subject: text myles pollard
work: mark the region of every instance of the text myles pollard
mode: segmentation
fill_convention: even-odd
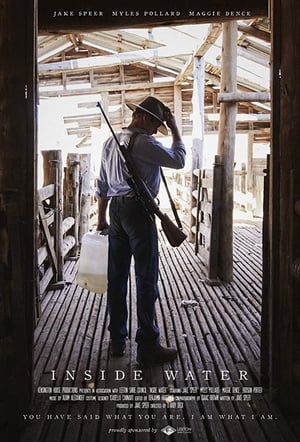
[[[244,17],[251,17],[251,11],[243,10],[227,10],[223,11],[205,10],[189,10],[184,15],[181,11],[175,10],[112,10],[110,13],[111,17],[173,17],[179,17],[183,15],[193,18],[196,17]],[[86,10],[54,10],[52,14],[52,18],[75,17],[87,18],[88,17],[107,17],[108,13],[100,10],[92,10],[88,9]]]

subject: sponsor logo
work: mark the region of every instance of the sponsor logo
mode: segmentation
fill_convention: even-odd
[[[176,432],[176,429],[168,425],[168,426],[165,427],[160,430],[165,434],[169,436]]]
[[[180,434],[190,434],[192,431],[190,427],[180,427],[178,428],[177,429],[177,433]]]

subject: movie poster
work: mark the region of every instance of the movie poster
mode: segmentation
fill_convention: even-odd
[[[81,442],[104,441],[190,441],[194,442],[292,440],[282,415],[266,398],[261,381],[260,350],[261,300],[261,206],[256,198],[258,222],[239,228],[234,249],[234,280],[229,283],[209,284],[203,259],[195,252],[195,243],[188,238],[180,247],[171,247],[158,222],[160,259],[159,284],[160,295],[155,307],[162,345],[178,349],[178,356],[173,362],[144,368],[138,364],[135,337],[137,327],[135,274],[133,266],[128,283],[128,336],[124,356],[111,357],[106,294],[98,294],[77,285],[77,259],[67,261],[63,289],[52,288],[43,298],[40,317],[35,331],[33,387],[35,400],[33,410],[23,414],[25,429],[20,441],[54,442],[71,440]],[[209,32],[211,22],[216,26],[229,18],[241,21],[241,30],[265,10],[258,2],[250,8],[245,8],[243,2],[233,1],[220,8],[218,0],[206,5],[195,2],[136,5],[114,0],[112,5],[88,1],[79,7],[68,1],[43,3],[39,15],[41,33],[44,43],[40,47],[40,114],[50,118],[39,122],[43,130],[39,135],[45,144],[40,148],[63,147],[67,119],[73,147],[92,154],[94,173],[99,169],[100,143],[109,133],[94,127],[89,134],[83,129],[80,137],[72,124],[72,108],[60,129],[61,101],[55,101],[56,117],[49,100],[60,96],[59,88],[74,68],[78,68],[77,83],[65,97],[69,102],[77,86],[82,96],[87,82],[94,92],[81,99],[81,117],[96,118],[93,106],[104,95],[108,99],[111,118],[115,128],[130,119],[130,111],[123,115],[118,102],[126,103],[129,97],[139,102],[147,95],[157,94],[158,98],[166,99],[178,118],[174,102],[174,80],[181,89],[180,101],[182,110],[181,129],[187,150],[187,165],[172,184],[172,193],[183,188],[183,198],[190,198],[193,135],[204,143],[204,160],[207,167],[213,163],[218,140],[214,118],[216,103],[206,110],[209,135],[192,129],[193,67],[189,62]],[[215,46],[208,75],[211,79],[210,90],[218,85],[214,80],[219,71],[222,43],[221,30],[209,44]],[[258,158],[267,155],[268,140],[256,144]],[[47,46],[47,30],[56,34],[58,43],[52,42],[53,55]],[[246,146],[247,138],[242,132],[237,135],[239,145]],[[236,159],[239,171],[245,159],[241,153]],[[181,211],[180,216],[189,224],[190,212]],[[59,58],[59,43],[62,51],[67,48],[64,61]],[[118,56],[120,67],[117,82],[115,65]],[[267,91],[268,85],[261,77],[261,88]],[[147,67],[151,66],[152,78],[146,78]],[[86,66],[91,67],[90,77],[86,78]],[[143,83],[151,82],[151,87],[143,90]],[[47,88],[47,71],[52,87]],[[185,45],[193,40],[189,53]],[[162,204],[169,205],[163,193]],[[53,121],[50,131],[45,122]],[[72,61],[72,53],[81,55]],[[88,137],[96,141],[96,150]],[[239,66],[246,73],[251,68]],[[166,137],[166,143],[172,144],[170,137]],[[103,63],[103,70],[94,66]]]

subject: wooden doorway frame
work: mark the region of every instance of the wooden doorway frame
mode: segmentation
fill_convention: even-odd
[[[36,148],[36,37],[37,21],[36,17],[37,0],[25,0],[21,3],[16,0],[5,1],[0,0],[1,16],[1,42],[0,61],[1,69],[0,76],[1,98],[0,165],[1,255],[1,417],[1,440],[17,440],[18,431],[23,424],[22,414],[30,409],[32,394],[32,369],[34,314],[33,308],[36,289],[35,236],[36,216],[36,184],[35,180]]]
[[[284,64],[284,74],[289,74],[287,85],[300,84],[300,62],[295,66],[293,58],[300,57],[292,52],[282,60],[282,53],[293,46],[292,40],[300,31],[292,17],[300,16],[299,6],[296,0],[290,0],[282,12],[280,0],[270,0],[272,21],[272,29],[279,29],[273,35],[273,133],[273,140],[270,173],[270,216],[267,221],[270,228],[268,257],[269,263],[267,278],[268,284],[268,295],[272,301],[268,311],[271,320],[268,324],[270,343],[268,375],[270,385],[287,410],[293,410],[297,404],[295,382],[299,376],[299,364],[295,342],[299,342],[299,326],[297,331],[295,322],[298,316],[293,313],[292,306],[299,310],[299,301],[296,297],[300,285],[291,271],[291,265],[297,272],[296,262],[300,252],[300,218],[293,204],[300,200],[300,166],[299,149],[296,141],[300,138],[299,127],[289,134],[288,109],[294,116],[300,116],[300,102],[294,99],[295,94],[288,94],[281,88],[282,82],[277,74]],[[36,290],[35,231],[37,215],[36,198],[36,80],[36,52],[35,47],[37,23],[37,0],[26,0],[21,4],[16,0],[10,0],[9,4],[2,0],[4,15],[2,32],[10,37],[8,47],[18,54],[17,65],[12,66],[11,54],[7,48],[1,57],[3,74],[1,78],[4,89],[5,79],[10,77],[3,99],[2,111],[6,118],[6,130],[1,132],[0,139],[2,145],[7,146],[3,160],[6,169],[1,175],[0,182],[4,205],[8,206],[10,191],[15,192],[18,209],[12,216],[14,229],[10,231],[10,235],[17,235],[20,258],[19,279],[14,281],[12,291],[19,296],[15,301],[14,321],[19,321],[14,341],[17,358],[16,377],[18,401],[18,407],[15,407],[14,422],[18,421],[20,410],[28,409],[31,399],[33,338],[34,324],[33,317],[34,295]],[[287,211],[292,217],[292,224],[282,234]],[[292,322],[292,328],[288,328],[287,319],[282,316],[282,308],[289,315]],[[284,39],[280,28],[284,20],[292,26],[285,24]],[[11,406],[15,398],[16,391],[8,401]],[[281,268],[281,264],[285,262],[289,256],[288,266]],[[283,292],[285,287],[289,287],[288,297]],[[16,164],[19,170],[15,174]]]

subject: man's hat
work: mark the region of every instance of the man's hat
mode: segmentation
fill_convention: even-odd
[[[141,110],[146,112],[157,119],[161,124],[158,128],[158,129],[162,134],[166,135],[168,134],[168,130],[165,124],[164,125],[165,115],[165,111],[169,109],[159,100],[154,97],[150,96],[149,96],[139,104],[138,105],[133,103],[127,103],[127,106],[134,112],[137,108]]]

